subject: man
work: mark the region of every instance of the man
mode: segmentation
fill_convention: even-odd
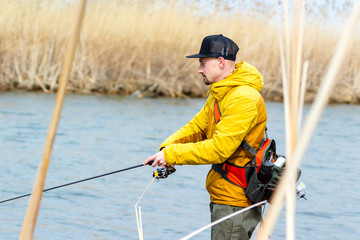
[[[245,178],[245,166],[249,166],[253,155],[242,147],[241,143],[244,139],[251,147],[258,149],[264,135],[267,118],[264,101],[260,94],[263,84],[262,76],[256,68],[245,62],[235,63],[237,53],[239,49],[235,42],[221,34],[208,36],[203,39],[199,54],[187,56],[189,58],[199,58],[200,65],[198,71],[206,85],[210,85],[209,95],[205,104],[189,123],[169,137],[160,147],[160,151],[147,159],[144,164],[154,160],[152,166],[183,165],[212,164],[212,168],[207,175],[206,187],[210,195],[210,201],[211,221],[214,221],[252,204],[245,195],[244,191],[247,183],[242,182]],[[260,208],[254,208],[214,226],[211,231],[212,239],[249,239],[253,231],[260,220],[261,214]],[[227,169],[227,174],[221,174],[221,169]]]

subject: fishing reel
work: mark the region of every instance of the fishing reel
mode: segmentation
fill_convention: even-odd
[[[153,173],[153,177],[156,177],[156,179],[165,178],[169,177],[167,176],[175,172],[177,170],[173,167],[171,166],[167,166],[164,168],[159,168],[155,171]]]

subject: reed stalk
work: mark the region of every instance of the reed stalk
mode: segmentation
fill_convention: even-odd
[[[59,86],[56,96],[56,100],[53,113],[48,132],[42,156],[42,159],[39,166],[33,189],[25,217],[20,237],[21,240],[29,240],[33,239],[33,234],[34,232],[42,195],[46,178],[48,166],[49,166],[51,153],[56,134],[58,124],[60,117],[63,104],[65,97],[66,89],[76,49],[80,36],[80,30],[86,5],[86,0],[80,0],[73,30],[67,46],[62,74],[60,79]],[[38,60],[35,54],[34,62]]]
[[[279,186],[272,199],[272,204],[265,218],[259,233],[256,239],[267,239],[273,229],[281,210],[284,197],[288,198],[290,194],[295,194],[288,185],[295,183],[293,181],[297,173],[297,169],[299,166],[313,134],[320,119],[322,113],[327,104],[330,97],[331,90],[334,86],[336,81],[336,77],[341,69],[344,60],[353,43],[356,32],[356,28],[360,20],[360,0],[355,5],[349,21],[342,32],[334,54],[328,66],[318,93],[314,103],[311,108],[303,129],[299,134],[298,143],[288,156],[287,162],[291,160],[291,166],[288,165],[283,175],[280,180]],[[287,232],[287,239],[294,239],[295,237],[293,224],[292,224]],[[294,134],[294,131],[291,131],[288,135]],[[288,225],[293,223],[292,219],[288,223]],[[288,211],[292,211],[294,209],[288,209]]]

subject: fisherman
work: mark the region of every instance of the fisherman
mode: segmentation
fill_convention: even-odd
[[[160,151],[147,159],[144,164],[154,161],[152,166],[189,165],[212,164],[206,180],[206,188],[210,195],[210,210],[212,222],[253,204],[246,196],[243,189],[247,187],[240,182],[245,176],[244,166],[248,166],[253,158],[252,154],[245,150],[241,144],[243,140],[257,150],[264,136],[267,117],[265,104],[260,92],[263,86],[263,80],[261,75],[255,67],[245,62],[235,63],[237,53],[239,49],[234,41],[220,34],[207,36],[203,39],[199,53],[186,58],[199,58],[200,64],[198,70],[206,85],[210,85],[209,95],[205,104],[192,120],[165,140],[160,147]],[[252,209],[211,227],[211,239],[215,240],[238,239],[249,239],[261,218],[261,207],[256,207]],[[237,166],[234,171],[227,170],[228,178],[219,173],[218,166],[225,168],[227,166]]]

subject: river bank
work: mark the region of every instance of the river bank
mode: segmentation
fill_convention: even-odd
[[[167,98],[172,96],[166,94],[153,92],[148,90],[136,90],[132,92],[123,90],[118,93],[109,93],[103,90],[99,91],[95,90],[90,91],[81,89],[68,89],[68,94],[91,95],[114,95],[129,96],[135,98]],[[344,104],[352,104],[359,105],[360,103],[359,99],[355,101],[346,93],[342,96],[340,92],[336,92],[338,93],[329,97],[329,103]],[[23,88],[0,89],[0,97],[2,93],[14,91],[27,92],[32,92],[45,93],[39,86],[34,86],[34,89]],[[283,102],[283,97],[282,92],[277,91],[272,95],[266,95],[262,94],[265,101],[270,102]],[[206,93],[208,88],[204,86],[204,93],[197,95],[190,95],[180,94],[182,95],[175,98],[206,98]],[[316,96],[316,93],[306,93],[305,102],[308,103],[312,103]],[[53,93],[58,89],[55,89],[51,91],[46,91],[46,93]]]
[[[205,35],[221,33],[233,39],[239,46],[238,61],[245,61],[257,67],[264,77],[264,87],[262,93],[265,98],[272,101],[282,101],[282,80],[278,34],[275,7],[268,3],[259,6],[250,4],[241,11],[235,11],[237,1],[230,7],[225,4],[216,6],[216,11],[206,15],[204,11],[213,11],[208,7],[200,6],[201,1],[159,1],[153,2],[140,0],[131,2],[125,1],[92,1],[88,4],[79,46],[75,57],[68,87],[68,92],[88,94],[95,93],[129,95],[139,92],[143,95],[179,98],[194,97],[206,97],[207,90],[197,73],[198,61],[184,58],[187,55],[199,51],[201,41]],[[50,92],[56,91],[61,72],[65,48],[75,10],[73,2],[52,1],[12,0],[14,1],[0,1],[0,90],[24,90]],[[306,101],[311,102],[319,88],[324,74],[331,58],[342,26],[340,20],[331,23],[325,15],[311,15],[311,6],[308,6],[308,16],[305,22],[304,45],[304,60],[309,62],[306,91]],[[354,47],[345,59],[336,84],[330,98],[330,102],[360,104],[360,48]],[[346,15],[347,8],[346,4],[337,7],[339,14]],[[360,38],[358,34],[353,44],[360,46]]]

